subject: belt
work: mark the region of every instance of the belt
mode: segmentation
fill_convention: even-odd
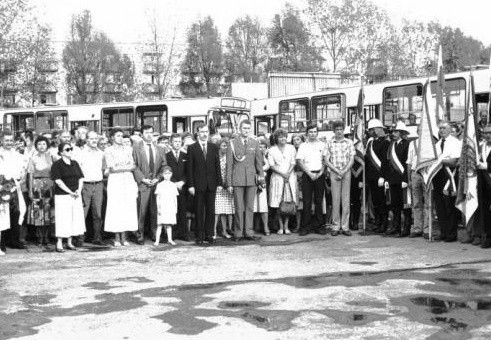
[[[101,181],[84,181],[84,184],[88,184],[95,185],[101,183],[102,183],[102,179]]]
[[[318,173],[321,171],[319,170],[314,170],[316,171],[311,171],[311,173]]]

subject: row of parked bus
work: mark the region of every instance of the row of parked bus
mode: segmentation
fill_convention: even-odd
[[[116,126],[129,130],[140,127],[145,124],[152,125],[156,134],[195,132],[197,124],[207,121],[211,130],[226,135],[236,132],[242,119],[253,119],[255,135],[267,135],[279,126],[291,133],[303,132],[308,122],[316,122],[321,135],[328,137],[332,134],[332,123],[341,119],[350,126],[354,121],[357,109],[360,85],[308,93],[249,101],[243,98],[226,97],[191,99],[173,99],[145,102],[114,103],[9,109],[1,111],[3,127],[17,133],[29,129],[42,133],[54,130],[73,129],[82,124],[93,130],[102,133]],[[387,126],[392,126],[397,120],[403,120],[415,133],[420,120],[422,109],[423,87],[428,78],[415,78],[406,80],[376,84],[364,85],[364,101],[365,119],[378,118]],[[470,72],[446,74],[444,96],[446,118],[453,122],[463,121],[465,113],[466,96]],[[490,68],[473,71],[476,101],[480,111],[489,109],[491,73]],[[436,77],[430,78],[433,94],[436,88]]]

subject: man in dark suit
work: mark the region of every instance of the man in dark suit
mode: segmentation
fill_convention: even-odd
[[[475,231],[476,234],[480,234],[481,248],[490,248],[491,246],[491,189],[491,125],[488,125],[483,128],[483,136],[484,140],[481,144],[481,153],[478,164],[478,174],[481,178],[481,184],[478,189],[479,207],[478,209],[479,213],[479,223]]]
[[[153,127],[149,125],[144,125],[141,130],[143,141],[136,144],[133,148],[133,156],[135,163],[134,177],[138,185],[139,192],[138,199],[138,232],[136,232],[137,240],[137,244],[144,245],[144,237],[145,223],[148,215],[150,224],[150,228],[153,238],[155,234],[157,218],[157,209],[154,194],[155,187],[159,179],[162,169],[166,164],[166,158],[164,150],[153,143]]]
[[[222,182],[219,157],[218,152],[218,146],[208,141],[209,130],[208,126],[204,124],[200,124],[197,129],[198,139],[196,143],[189,145],[187,152],[187,184],[189,193],[195,197],[196,221],[196,243],[199,245],[206,241],[210,243],[214,243],[213,235],[214,235],[213,227],[215,215],[215,197],[217,187],[222,186]]]
[[[403,194],[405,188],[407,191],[408,183],[408,173],[406,164],[408,155],[409,142],[402,138],[402,134],[409,134],[410,132],[403,122],[398,122],[395,128],[392,132],[393,139],[389,146],[387,157],[388,161],[385,163],[384,174],[385,179],[389,186],[391,199],[390,208],[393,214],[393,222],[391,228],[385,232],[388,235],[393,235],[397,237],[405,237],[410,235],[410,216],[405,216],[404,228],[401,225],[401,215],[404,205],[404,198]]]
[[[178,208],[177,213],[177,223],[175,233],[175,237],[189,242],[190,238],[189,231],[186,224],[187,193],[186,176],[187,152],[182,149],[182,136],[176,133],[171,135],[170,140],[170,144],[171,150],[166,153],[166,164],[172,168],[172,176],[171,181],[176,183],[179,191],[179,195],[177,199]]]
[[[253,240],[257,239],[253,234],[253,217],[254,197],[257,191],[256,174],[261,181],[264,181],[263,161],[263,157],[259,147],[259,142],[249,136],[251,129],[251,123],[248,119],[240,122],[240,136],[231,141],[227,151],[227,180],[228,190],[234,194],[235,212],[234,241],[243,236],[244,239]]]

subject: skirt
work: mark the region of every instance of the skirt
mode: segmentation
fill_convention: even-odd
[[[27,220],[27,224],[37,226],[48,226],[55,223],[54,205],[53,204],[52,191],[53,181],[48,178],[35,178],[33,181],[33,195],[34,197],[31,201],[28,207]]]
[[[285,181],[283,177],[276,173],[272,173],[270,184],[270,206],[273,208],[278,208],[283,198],[284,202],[294,202],[297,204],[298,200],[297,197],[297,179],[296,175],[293,171],[290,176],[288,181],[291,188],[285,187]]]
[[[0,203],[0,232],[6,230],[10,229],[10,204],[7,202],[3,202],[5,203]]]
[[[268,211],[268,207],[267,192],[265,188],[261,191],[257,190],[254,199],[254,205],[253,212],[256,213],[267,213]]]
[[[132,172],[124,172],[122,173],[113,173],[109,175],[107,189],[107,204],[104,228],[106,232],[118,233],[128,231],[134,231],[138,230],[137,204],[138,188],[133,176]]]
[[[227,215],[231,214],[235,214],[235,206],[233,194],[229,194],[231,193],[226,189],[222,187],[218,187],[216,191],[215,204],[215,213],[216,215],[220,215],[224,214]]]
[[[81,196],[74,198],[69,195],[55,195],[55,216],[56,214],[55,233],[56,237],[64,238],[81,235],[85,234],[85,223],[83,205]]]

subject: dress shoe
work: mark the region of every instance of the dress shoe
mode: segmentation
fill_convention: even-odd
[[[346,236],[352,236],[352,235],[351,231],[347,230],[343,230],[345,231],[342,231],[342,234]]]
[[[95,240],[91,243],[94,245],[104,246],[105,245],[102,240]]]
[[[137,245],[144,245],[145,243],[143,239],[138,239],[136,242]]]
[[[6,252],[6,247],[4,246],[0,246],[0,251],[7,253]]]
[[[204,241],[200,240],[196,240],[195,243],[195,244],[199,246],[204,244]]]
[[[423,233],[423,238],[427,240],[429,240],[429,234],[427,233]]]
[[[14,241],[7,245],[11,248],[16,249],[26,249],[26,246],[19,241]]]
[[[480,246],[482,249],[486,249],[491,248],[491,239],[486,239],[484,240],[483,240]]]
[[[232,236],[230,240],[233,242],[238,243],[240,240],[240,238],[233,236]]]
[[[56,247],[56,252],[60,253],[64,253],[66,251],[62,248],[60,248]]]
[[[76,247],[72,245],[73,246],[68,246],[67,244],[67,249],[71,251],[75,251],[78,249]]]
[[[420,237],[424,234],[420,232],[411,232],[409,236],[409,238],[415,238]]]
[[[472,245],[476,246],[481,245],[481,238],[479,237],[474,237],[472,241]]]
[[[456,242],[457,240],[457,238],[455,237],[451,238],[445,238],[443,241],[447,243]]]
[[[215,239],[211,238],[205,238],[206,239],[204,240],[210,244],[214,244],[216,243]]]
[[[244,239],[250,241],[259,241],[261,238],[262,237],[254,236],[245,236]]]
[[[339,231],[336,230],[331,232],[331,236],[338,236],[339,235]]]
[[[315,233],[322,235],[326,235],[328,232],[329,231],[325,228],[324,227],[316,229]]]
[[[399,233],[399,231],[395,229],[389,229],[384,232],[385,237],[386,236],[391,236],[398,235]]]
[[[301,236],[305,236],[309,234],[310,232],[310,230],[306,228],[302,228],[304,229],[300,229],[298,233],[300,237]]]

